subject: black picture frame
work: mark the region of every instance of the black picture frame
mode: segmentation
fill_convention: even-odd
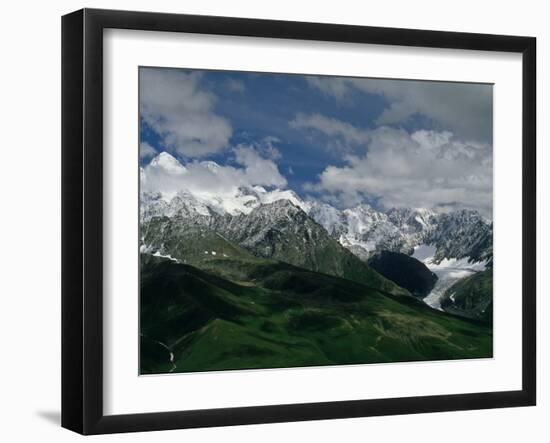
[[[294,421],[525,406],[536,405],[536,38],[525,37],[417,30],[237,18],[83,9],[64,16],[62,20],[62,426],[82,434],[95,434]],[[103,30],[108,28],[325,41],[508,52],[522,54],[523,75],[522,120],[523,187],[522,280],[522,390],[510,391],[314,403],[118,415],[103,415],[103,307],[102,302],[103,224],[103,146]]]

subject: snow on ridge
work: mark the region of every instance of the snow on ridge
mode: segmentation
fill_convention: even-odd
[[[145,169],[150,166],[153,167],[161,167],[171,172],[182,172],[187,170],[175,157],[165,151],[160,153],[154,158],[153,158],[149,164]]]
[[[160,253],[160,251],[157,251],[151,255],[154,255],[152,256],[164,258],[168,259],[177,263],[180,263],[178,259],[174,258],[169,254],[167,254],[165,255]]]
[[[426,260],[432,260],[435,255],[436,251],[436,247],[432,245],[422,244],[414,247],[414,252],[412,257],[422,262],[426,263]]]
[[[434,260],[436,249],[436,247],[432,245],[423,244],[415,247],[412,257],[422,262],[433,272],[436,270],[449,269],[464,270],[474,272],[483,271],[487,269],[487,261],[470,262],[470,257],[464,257],[459,259],[455,258],[443,258],[439,263]]]
[[[293,204],[298,207],[307,212],[308,206],[294,191],[290,190],[283,190],[275,189],[258,195],[260,200],[261,204],[269,204],[281,200],[289,200]]]

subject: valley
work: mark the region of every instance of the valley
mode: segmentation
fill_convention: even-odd
[[[490,357],[492,353],[492,334],[490,328],[431,309],[413,297],[396,295],[348,280],[314,272],[271,260],[212,258],[200,268],[149,255],[142,255],[141,322],[142,374],[178,372],[352,364]]]
[[[256,186],[221,190],[215,194],[184,189],[170,195],[147,187],[149,174],[184,175],[186,168],[164,151],[141,171],[143,187],[140,197],[141,329],[141,374],[175,372],[473,358],[492,357],[492,224],[475,211],[463,209],[445,213],[419,208],[401,208],[382,211],[364,203],[351,208],[339,209],[324,202],[303,199],[291,190]],[[219,170],[211,160],[205,167],[214,175]]]

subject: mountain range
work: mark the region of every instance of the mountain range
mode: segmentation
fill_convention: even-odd
[[[449,213],[439,213],[426,209],[403,208],[380,211],[367,204],[341,209],[320,201],[303,199],[292,190],[245,185],[213,191],[206,187],[163,186],[167,179],[185,183],[186,167],[168,153],[161,153],[140,171],[141,337],[142,373],[260,367],[270,367],[480,357],[492,355],[492,331],[483,324],[476,324],[492,311],[492,293],[485,278],[467,282],[442,295],[442,309],[454,315],[432,309],[421,300],[435,285],[438,277],[412,255],[428,244],[434,250],[429,262],[443,267],[449,261],[492,263],[492,225],[473,210],[460,210]],[[212,161],[200,163],[213,174],[221,173],[218,165]],[[479,287],[485,288],[483,298],[471,293]]]
[[[187,225],[216,225],[216,229],[227,232],[242,241],[258,228],[255,240],[246,238],[247,242],[262,241],[256,237],[261,235],[272,216],[279,223],[279,217],[288,218],[290,212],[303,214],[295,219],[297,223],[306,223],[309,227],[303,232],[311,234],[318,231],[318,224],[334,239],[360,259],[365,260],[374,252],[384,250],[412,255],[415,248],[423,244],[430,244],[436,247],[434,262],[439,263],[442,259],[467,258],[473,262],[492,261],[492,223],[487,221],[475,210],[462,209],[448,213],[439,213],[425,208],[393,208],[387,211],[380,211],[367,204],[361,204],[351,208],[339,209],[327,203],[314,200],[304,200],[291,190],[272,189],[268,190],[260,186],[242,186],[219,193],[214,193],[181,189],[176,192],[167,193],[148,185],[149,177],[179,174],[184,175],[186,168],[170,154],[163,152],[153,159],[149,165],[141,169],[142,191],[140,195],[141,224],[145,226],[152,217],[163,217],[185,219]],[[216,163],[209,161],[204,163],[215,174],[218,167]],[[291,209],[288,204],[276,202],[289,202],[295,209]]]

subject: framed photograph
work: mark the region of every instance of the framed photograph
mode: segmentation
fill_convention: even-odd
[[[250,19],[84,9],[62,17],[62,222],[62,426],[83,434],[93,434],[536,405],[536,299],[535,78],[536,42],[534,38]]]

